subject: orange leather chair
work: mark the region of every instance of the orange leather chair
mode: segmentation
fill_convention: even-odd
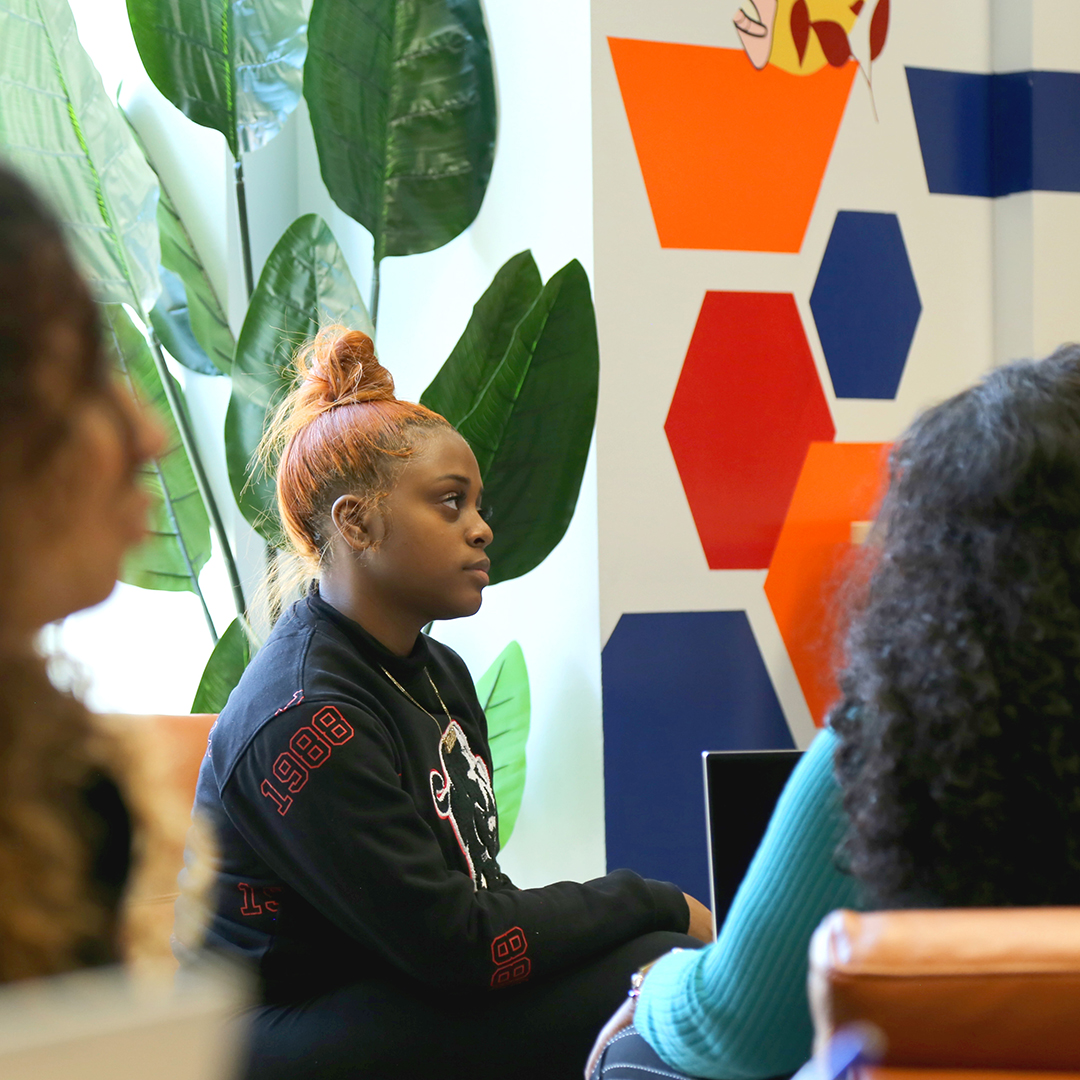
[[[815,1027],[815,1056],[823,1061],[826,1046],[839,1030],[854,1024],[869,1024],[881,1037],[877,1065],[857,1067],[862,1080],[964,1080],[975,1076],[1031,1080],[1080,1078],[1080,908],[915,910],[861,914],[849,911],[834,911],[820,925],[811,942],[809,988]]]
[[[119,752],[119,778],[135,822],[134,861],[125,903],[125,942],[128,961],[137,965],[174,965],[170,944],[174,921],[174,905],[178,895],[178,877],[183,865],[199,768],[206,752],[209,732],[217,716],[211,714],[184,715],[118,715],[99,718],[104,728],[114,739]],[[205,873],[212,873],[211,860],[206,860]]]

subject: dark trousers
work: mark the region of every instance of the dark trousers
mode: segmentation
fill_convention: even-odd
[[[588,1080],[677,1080],[694,1080],[694,1078],[665,1063],[646,1040],[634,1027],[630,1026],[614,1037],[601,1055]],[[771,1080],[792,1080],[792,1074],[784,1074]]]
[[[589,1080],[665,1080],[688,1080],[685,1074],[666,1064],[632,1025],[623,1030],[608,1044]]]
[[[632,972],[674,947],[700,947],[698,942],[678,933],[654,932],[631,941],[575,969],[537,983],[477,994],[450,990],[435,993],[408,982],[359,982],[299,1004],[262,1006],[252,1010],[247,1080],[501,1080],[581,1080],[587,1056],[601,1027],[626,997]]]

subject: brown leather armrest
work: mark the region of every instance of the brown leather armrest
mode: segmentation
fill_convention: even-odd
[[[810,995],[818,1043],[842,1025],[860,1020],[880,1027],[887,1043],[883,1065],[894,1066],[1028,1070],[1080,1070],[1080,908],[1013,908],[856,913],[849,911],[832,912],[817,929],[810,946]]]
[[[124,794],[135,823],[134,862],[125,899],[124,932],[126,958],[131,962],[172,960],[170,945],[179,875],[183,862],[199,768],[206,752],[208,735],[216,717],[209,714],[187,715],[115,715],[98,717],[99,724],[115,741],[113,758]]]

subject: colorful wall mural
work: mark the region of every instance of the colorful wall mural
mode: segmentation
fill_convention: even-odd
[[[607,856],[609,867],[627,865],[707,897],[701,751],[806,746],[836,695],[838,600],[881,492],[888,445],[920,408],[966,385],[1022,341],[1038,354],[1080,334],[1080,252],[1052,243],[1050,217],[1067,236],[1080,230],[1080,36],[1063,45],[1060,35],[1078,19],[1062,0],[1020,1],[1007,12],[988,0],[855,0],[756,0],[732,15],[707,0],[670,0],[666,5],[593,0],[595,283],[602,355],[598,458]]]

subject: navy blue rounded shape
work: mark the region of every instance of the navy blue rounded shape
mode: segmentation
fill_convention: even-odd
[[[701,752],[713,750],[788,749],[795,745],[744,611],[624,614],[603,651],[605,812],[608,870],[626,867],[648,877],[672,881],[707,905],[710,899]]]
[[[920,314],[921,303],[896,214],[843,211],[838,212],[811,297],[810,305],[837,398],[888,399],[895,397]]]

